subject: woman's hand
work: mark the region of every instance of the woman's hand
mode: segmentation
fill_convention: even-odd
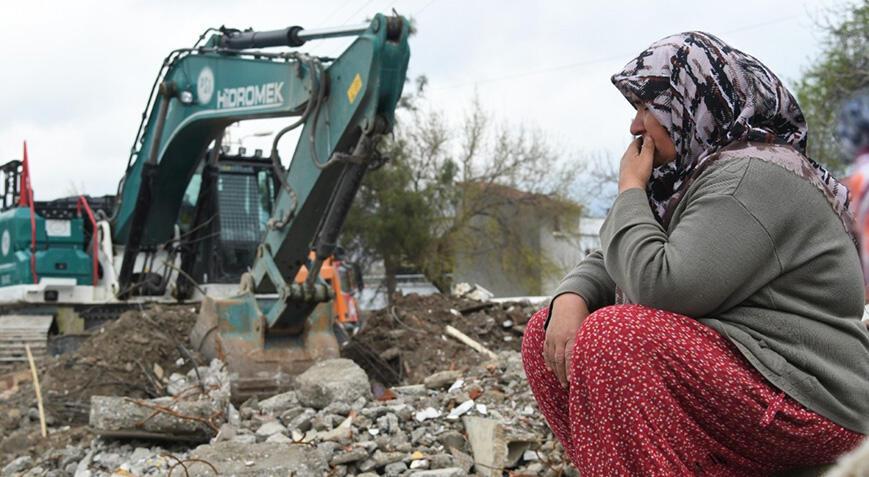
[[[619,193],[632,188],[640,188],[645,190],[651,175],[653,165],[655,148],[654,141],[649,134],[645,134],[642,139],[642,144],[639,138],[633,140],[621,159],[619,175]]]
[[[567,293],[557,297],[552,303],[551,316],[550,321],[546,330],[544,345],[544,360],[548,370],[554,373],[563,387],[567,388],[576,335],[583,320],[588,316],[589,312],[586,302],[581,296],[571,293]]]

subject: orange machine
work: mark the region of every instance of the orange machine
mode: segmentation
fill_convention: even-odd
[[[354,291],[356,287],[348,268],[344,266],[342,261],[333,256],[325,260],[320,271],[320,277],[329,284],[334,292],[335,297],[332,302],[333,317],[336,324],[340,324],[349,331],[359,326],[358,309]],[[303,283],[308,275],[308,269],[304,264],[295,277],[295,283]],[[314,259],[314,252],[311,252],[310,260]]]

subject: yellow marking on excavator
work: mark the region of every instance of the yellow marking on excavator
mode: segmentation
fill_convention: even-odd
[[[361,77],[359,73],[357,73],[354,78],[349,87],[347,91],[347,95],[350,103],[354,103],[355,99],[362,88],[362,81]]]

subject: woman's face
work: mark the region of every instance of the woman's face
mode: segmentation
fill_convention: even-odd
[[[631,134],[635,136],[649,135],[653,139],[655,147],[654,158],[653,162],[656,167],[673,161],[676,157],[676,153],[675,146],[667,131],[649,111],[645,106],[640,106],[637,110],[636,115],[631,124],[630,129]]]

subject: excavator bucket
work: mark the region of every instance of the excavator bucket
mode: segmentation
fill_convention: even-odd
[[[206,297],[202,303],[198,319],[191,333],[192,346],[209,359],[218,358],[225,363],[231,377],[232,399],[239,402],[256,395],[265,396],[289,389],[292,384],[292,377],[303,372],[318,360],[339,357],[339,346],[332,329],[331,303],[327,302],[319,304],[303,323],[294,329],[267,328],[264,313],[272,303],[266,300],[257,300],[252,293],[244,293],[235,297],[221,299]]]

